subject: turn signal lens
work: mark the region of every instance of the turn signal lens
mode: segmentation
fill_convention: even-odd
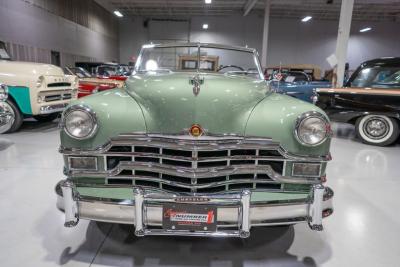
[[[292,172],[293,176],[301,176],[314,177],[318,177],[320,176],[321,168],[321,164],[317,163],[293,163]]]
[[[72,170],[97,170],[97,158],[95,157],[69,157],[68,159],[69,165],[69,169]]]

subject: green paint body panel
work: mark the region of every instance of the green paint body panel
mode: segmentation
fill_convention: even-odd
[[[106,199],[125,200],[134,200],[134,195],[133,190],[129,188],[97,188],[79,187],[78,185],[77,190],[81,196],[102,198]],[[292,193],[270,192],[253,192],[251,197],[251,201],[254,202],[266,201],[270,202],[275,201],[282,201],[305,200],[309,197],[307,193]]]
[[[76,100],[70,105],[81,104],[88,106],[95,111],[98,121],[99,129],[96,135],[87,140],[75,140],[61,131],[61,146],[68,148],[94,149],[108,142],[110,138],[122,133],[137,132],[172,134],[182,134],[195,123],[200,124],[205,130],[206,134],[233,134],[248,136],[268,137],[275,141],[280,142],[281,146],[289,152],[300,155],[326,156],[329,152],[330,139],[317,146],[311,147],[304,146],[297,141],[294,135],[295,120],[304,112],[317,111],[326,116],[324,112],[317,107],[313,105],[291,97],[270,92],[268,85],[265,81],[240,76],[233,76],[218,74],[199,74],[204,80],[198,95],[193,94],[193,86],[189,81],[196,73],[174,73],[172,74],[142,75],[131,76],[127,81],[125,88],[110,90]],[[106,190],[95,188],[84,188],[82,193],[94,196],[123,199],[133,195],[131,191],[122,188]],[[293,197],[303,198],[309,190],[309,186],[296,186],[291,187],[299,192],[298,196],[292,192],[284,193],[255,193],[252,197],[257,199],[259,195],[263,201],[274,198],[289,199]],[[287,163],[286,175],[291,175],[291,165]],[[325,164],[323,164],[323,174],[325,171]]]
[[[31,107],[30,96],[29,88],[28,87],[14,86],[10,86],[8,87],[9,91],[9,95],[14,99],[20,110],[24,115],[32,115],[32,111]]]

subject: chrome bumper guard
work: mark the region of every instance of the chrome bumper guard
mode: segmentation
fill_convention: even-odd
[[[57,104],[51,105],[41,106],[39,112],[41,114],[50,114],[54,113],[61,112],[68,106],[68,103],[63,103],[61,104]]]
[[[112,203],[99,200],[85,199],[79,196],[73,183],[69,180],[64,180],[59,183],[62,192],[57,206],[65,212],[65,227],[72,227],[78,224],[80,217],[93,220],[118,223],[135,224],[135,236],[163,235],[190,236],[235,237],[246,238],[250,236],[250,230],[252,226],[263,226],[292,224],[307,221],[311,229],[319,231],[323,230],[322,223],[322,218],[330,215],[333,211],[331,200],[334,192],[329,188],[319,184],[314,186],[309,201],[305,203],[258,205],[250,206],[251,191],[247,190],[237,193],[229,193],[217,195],[207,195],[199,196],[207,199],[207,203],[195,202],[189,196],[186,201],[181,196],[149,192],[137,187],[133,187],[134,202],[126,202]],[[188,203],[216,205],[218,209],[218,227],[216,232],[173,230],[166,230],[161,227],[162,207],[164,203],[178,202],[183,203]]]

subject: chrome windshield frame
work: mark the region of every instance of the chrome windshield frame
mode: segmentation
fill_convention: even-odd
[[[143,45],[139,55],[135,64],[134,72],[131,74],[134,75],[139,72],[139,66],[142,64],[143,54],[146,49],[159,48],[187,47],[188,48],[197,48],[197,54],[198,62],[196,72],[201,74],[200,65],[200,54],[201,48],[210,48],[230,50],[237,51],[252,53],[254,62],[257,68],[259,80],[265,80],[264,76],[260,62],[258,53],[255,48],[250,48],[237,46],[233,46],[217,44],[209,43],[194,43],[191,42],[187,43],[177,43],[155,44],[147,44]]]

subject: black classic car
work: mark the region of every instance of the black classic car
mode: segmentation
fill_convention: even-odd
[[[347,82],[344,88],[316,89],[316,105],[325,110],[332,121],[351,123],[355,125],[357,136],[365,143],[373,145],[382,146],[390,145],[396,141],[399,136],[400,114],[400,58],[381,58],[364,62],[360,65]]]

